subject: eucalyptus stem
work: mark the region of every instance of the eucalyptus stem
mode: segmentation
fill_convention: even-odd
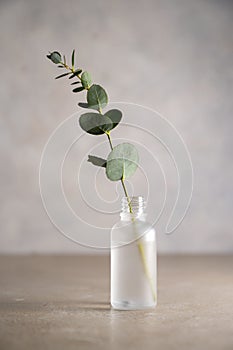
[[[63,67],[70,71],[70,72],[74,74],[75,70],[74,67],[69,67],[69,65],[68,65],[64,62],[59,63],[64,66]],[[78,74],[76,74],[76,76],[81,82],[81,76]]]
[[[124,192],[127,199],[128,204],[130,213],[133,214],[133,212],[131,202],[126,188],[125,183],[123,178],[122,177],[121,181]]]
[[[125,185],[124,179],[122,176],[121,181],[121,183],[126,197],[127,199],[130,212],[131,213],[133,214],[132,208],[128,193]],[[110,132],[106,132],[107,137],[110,145],[111,150],[113,150],[113,144],[111,139]]]
[[[154,301],[156,301],[156,294],[152,278],[150,274],[150,273],[146,259],[146,257],[143,243],[139,241],[137,241],[137,244],[139,252],[141,256],[143,267],[147,278],[149,282],[153,297]],[[131,203],[127,190],[126,186],[125,185],[124,178],[121,179],[121,185],[122,183],[123,190],[127,199],[128,204],[130,213],[132,214],[132,216],[131,220],[136,230],[135,223],[135,219]],[[113,146],[110,134],[111,133],[107,132],[106,133],[110,145],[111,151],[113,148]]]
[[[112,141],[110,136],[110,132],[106,132],[107,137],[110,145],[111,150],[113,150],[113,146]]]

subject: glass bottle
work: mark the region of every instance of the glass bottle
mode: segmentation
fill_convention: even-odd
[[[121,220],[112,227],[111,234],[111,304],[114,309],[127,310],[152,308],[156,306],[157,300],[157,257],[156,236],[154,228],[145,220],[146,216],[144,211],[145,207],[145,202],[143,197],[123,197],[122,204]]]

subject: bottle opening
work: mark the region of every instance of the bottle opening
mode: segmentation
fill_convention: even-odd
[[[144,211],[146,204],[144,197],[140,196],[134,196],[130,197],[123,197],[122,200],[122,214],[133,214],[134,216],[138,216],[142,214]]]

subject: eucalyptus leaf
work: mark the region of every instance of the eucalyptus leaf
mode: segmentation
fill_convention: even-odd
[[[106,165],[107,161],[104,159],[96,156],[88,155],[88,162],[91,162],[93,165],[101,167],[105,167],[106,169]]]
[[[75,53],[75,49],[73,49],[72,54],[72,66],[74,69],[74,63]]]
[[[108,97],[106,91],[99,85],[93,84],[90,88],[87,93],[87,100],[89,108],[91,108],[100,111],[107,105],[108,101]]]
[[[75,70],[71,76],[68,78],[71,79],[78,75],[82,72],[82,69],[78,68],[80,69]]]
[[[53,52],[48,55],[47,54],[47,58],[51,60],[53,63],[58,64],[60,63],[62,58],[60,53],[56,51]]]
[[[87,103],[79,102],[81,103],[78,103],[79,106],[83,108],[88,109],[89,107]]]
[[[80,86],[82,87],[78,87],[72,90],[74,93],[80,92],[86,89],[83,88],[85,87]]]
[[[112,126],[113,125],[111,119],[107,117],[98,113],[92,112],[88,113],[85,113],[81,115],[79,119],[79,123],[82,129],[88,133],[94,135],[101,135],[110,130],[111,130]]]
[[[92,81],[91,76],[89,72],[85,71],[84,71],[81,76],[81,80],[82,84],[85,89],[89,89],[90,85],[91,87]]]
[[[122,179],[126,179],[133,175],[137,168],[139,159],[138,153],[136,147],[129,143],[122,143],[113,148],[113,149],[108,156],[107,160],[106,171],[106,175],[110,181],[118,181]]]
[[[56,77],[55,78],[55,79],[59,79],[66,76],[70,74],[71,73],[65,73],[60,75]]]
[[[112,110],[107,111],[104,115],[110,118],[113,124],[113,125],[112,129],[116,127],[120,122],[122,118],[122,112],[120,110],[116,109],[112,109]]]

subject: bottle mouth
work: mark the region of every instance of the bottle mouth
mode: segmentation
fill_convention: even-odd
[[[122,213],[127,213],[138,214],[136,215],[143,213],[144,209],[145,209],[146,203],[143,196],[132,196],[128,197],[123,197],[122,200]]]

